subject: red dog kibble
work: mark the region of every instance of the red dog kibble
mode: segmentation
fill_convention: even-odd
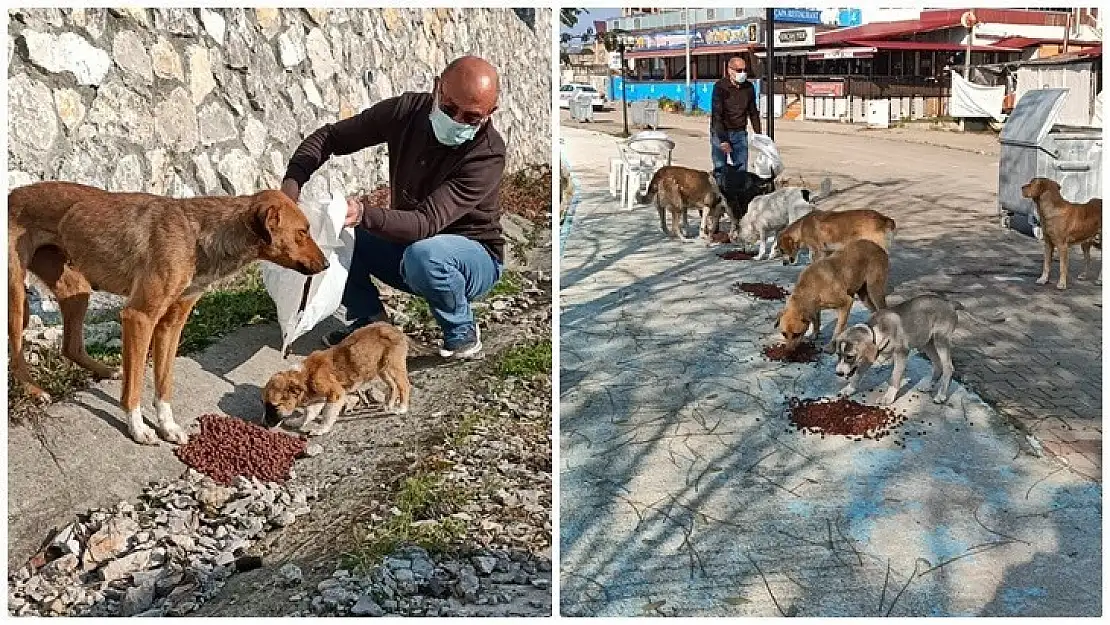
[[[785,299],[788,293],[784,288],[772,283],[739,283],[734,286],[737,290],[751,295],[759,299],[768,300],[781,300]]]
[[[820,352],[814,343],[809,342],[800,343],[792,350],[788,348],[786,344],[778,344],[764,349],[764,354],[768,359],[781,362],[798,363],[808,363],[817,361],[820,356]]]
[[[857,440],[865,438],[877,440],[889,435],[891,428],[901,424],[906,418],[901,415],[897,415],[890,409],[862,404],[846,398],[839,398],[834,400],[822,399],[806,399],[790,398],[789,403],[790,421],[797,430],[808,433],[838,435],[853,437]]]
[[[176,455],[185,464],[211,477],[220,484],[230,484],[235,477],[257,478],[264,482],[275,482],[288,480],[295,458],[305,453],[306,439],[272,431],[236,418],[213,414],[207,414],[200,417],[200,432],[191,436],[187,443],[177,448]]]

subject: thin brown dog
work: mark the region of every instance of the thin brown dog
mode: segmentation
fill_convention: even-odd
[[[408,413],[411,388],[407,371],[408,338],[397,328],[386,322],[376,322],[355,331],[334,347],[313,352],[298,369],[280,372],[271,377],[263,390],[264,424],[268,427],[276,427],[299,407],[305,407],[305,419],[299,429],[315,437],[330,432],[344,407],[347,393],[365,391],[369,384],[380,377],[389,386],[388,409],[395,414]],[[316,423],[322,412],[323,422]]]
[[[692,208],[697,208],[702,211],[702,219],[699,231],[701,237],[709,239],[719,226],[720,217],[727,212],[732,215],[725,199],[711,173],[684,167],[671,165],[662,167],[653,175],[646,193],[637,195],[637,203],[646,204],[655,201],[659,216],[661,229],[672,237],[687,240],[685,229],[688,225],[687,211]],[[666,222],[666,216],[669,212],[671,216],[671,225],[669,231]]]
[[[825,256],[827,251],[838,249],[854,240],[869,240],[889,253],[896,228],[895,221],[876,211],[867,208],[857,210],[835,211],[814,210],[791,224],[779,235],[778,246],[783,254],[783,264],[796,263],[800,249],[805,248],[810,249],[811,261],[815,261]]]
[[[1101,250],[1101,218],[1102,202],[1100,198],[1094,198],[1082,204],[1065,201],[1060,194],[1060,185],[1055,181],[1037,177],[1022,187],[1022,196],[1034,200],[1043,233],[1044,249],[1043,271],[1035,284],[1042,285],[1048,282],[1053,252],[1057,248],[1060,255],[1058,289],[1063,290],[1067,288],[1068,258],[1070,246],[1079,244],[1084,255],[1085,269],[1076,277],[1080,280],[1085,280],[1090,270],[1091,262],[1090,250],[1093,245]],[[1101,269],[1095,284],[1101,285]]]
[[[129,297],[120,315],[122,327],[122,407],[127,414],[130,437],[142,444],[156,444],[159,438],[143,421],[140,400],[147,356],[153,346],[156,426],[167,442],[184,443],[188,438],[174,420],[170,403],[173,391],[173,362],[183,328],[196,301],[208,286],[256,260],[266,260],[310,276],[327,268],[327,260],[308,232],[309,223],[296,204],[279,191],[267,190],[250,196],[174,199],[142,193],[112,193],[84,185],[65,182],[42,182],[14,189],[8,195],[9,231],[9,335],[12,374],[28,394],[49,402],[49,396],[33,382],[22,348],[22,333],[29,317],[24,288],[27,271],[41,280],[57,297],[63,319],[63,354],[99,379],[120,377],[120,373],[88,356],[83,341],[83,322],[91,292],[97,290]]]
[[[789,348],[794,349],[812,324],[813,336],[818,337],[821,327],[820,314],[823,309],[835,309],[839,312],[837,324],[825,350],[832,353],[836,338],[845,330],[855,296],[859,297],[872,313],[886,307],[885,296],[889,267],[889,256],[883,248],[868,240],[856,240],[828,256],[814,262],[803,270],[776,323]]]

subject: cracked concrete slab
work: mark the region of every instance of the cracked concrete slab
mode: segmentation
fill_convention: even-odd
[[[1027,452],[1024,435],[974,392],[954,382],[950,400],[940,407],[912,387],[930,374],[928,362],[914,357],[895,408],[908,418],[894,436],[878,441],[801,434],[789,426],[785,412],[787,397],[827,397],[840,388],[829,354],[813,364],[769,363],[760,350],[774,341],[773,320],[782,303],[759,301],[731,290],[736,281],[773,282],[791,289],[799,269],[771,262],[724,261],[702,243],[671,241],[661,233],[653,207],[621,208],[607,193],[607,156],[615,153],[614,137],[564,127],[565,150],[578,194],[575,221],[562,253],[561,332],[561,608],[564,615],[842,616],[1097,615],[1101,613],[1101,485]],[[865,381],[863,400],[874,401],[885,388],[890,366],[874,369]],[[889,299],[894,303],[921,291],[892,272]],[[910,262],[895,246],[892,263]],[[866,319],[866,310],[857,305],[852,321]],[[826,313],[823,339],[831,332],[833,319]]]

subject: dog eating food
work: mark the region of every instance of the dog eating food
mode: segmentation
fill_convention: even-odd
[[[739,283],[735,286],[738,290],[763,300],[782,300],[789,294],[786,290],[779,286],[772,283]]]
[[[737,250],[718,254],[719,257],[725,260],[752,260],[755,256],[751,253]]]
[[[862,404],[845,398],[832,400],[824,399],[807,399],[791,398],[788,402],[790,421],[799,432],[816,434],[848,436],[879,440],[890,434],[890,430],[903,422],[906,417],[895,413],[890,409]]]
[[[279,482],[289,478],[294,459],[305,452],[306,439],[279,432],[273,432],[240,419],[216,414],[207,414],[200,417],[200,432],[191,436],[186,444],[177,448],[175,453],[182,462],[222,484],[229,485],[236,476],[256,478],[264,482]]]
[[[768,359],[781,362],[798,363],[808,363],[817,361],[819,357],[820,353],[815,344],[810,342],[798,343],[794,349],[784,343],[768,347],[764,349],[764,354]]]

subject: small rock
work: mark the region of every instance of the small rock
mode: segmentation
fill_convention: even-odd
[[[296,516],[293,512],[287,511],[282,511],[281,513],[271,518],[269,522],[278,527],[286,527],[296,522]]]
[[[476,556],[470,559],[474,565],[481,574],[488,576],[494,571],[498,563],[497,558],[486,556]]]
[[[360,597],[350,611],[353,616],[359,616],[382,617],[385,613],[381,606],[368,594],[365,594]]]
[[[293,585],[300,584],[303,579],[303,572],[299,567],[292,563],[288,563],[279,568],[279,573],[286,584]]]
[[[141,586],[129,588],[126,592],[120,606],[120,616],[133,616],[149,609],[153,603],[155,596],[155,585],[152,581]]]
[[[86,560],[98,563],[104,562],[126,551],[129,541],[140,529],[136,522],[126,517],[115,517],[89,538],[86,548]]]
[[[197,492],[196,497],[197,501],[204,507],[210,510],[215,511],[220,510],[231,498],[234,494],[233,490],[229,488],[213,484],[203,487]]]
[[[303,454],[307,457],[314,457],[320,454],[324,451],[323,446],[317,443],[309,443],[306,447]]]
[[[133,572],[145,569],[149,564],[151,556],[151,550],[144,550],[135,552],[107,563],[101,570],[101,576],[103,581],[110,582],[123,578]]]

